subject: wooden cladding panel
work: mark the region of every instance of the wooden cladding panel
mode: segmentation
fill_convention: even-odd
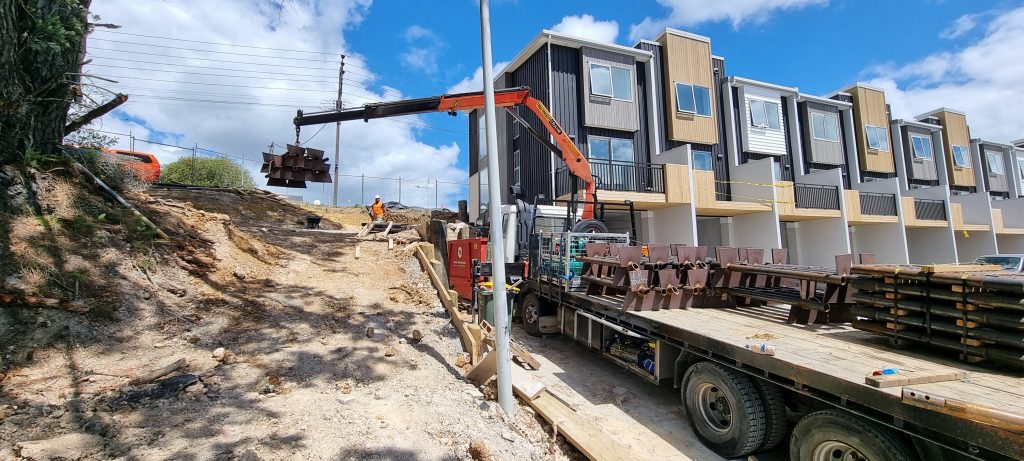
[[[943,110],[935,115],[939,120],[942,127],[942,132],[945,143],[942,147],[943,155],[945,155],[949,173],[950,184],[954,186],[960,186],[973,187],[977,185],[973,169],[975,166],[972,158],[970,167],[962,167],[956,166],[953,160],[952,146],[957,145],[970,149],[970,136],[965,115]]]
[[[845,91],[852,95],[854,107],[855,131],[857,138],[860,163],[863,170],[878,173],[895,173],[895,166],[892,151],[892,142],[886,107],[884,92],[864,87],[857,86]],[[884,128],[889,135],[889,149],[883,150],[869,149],[866,125],[870,125]]]
[[[663,65],[665,78],[664,85],[664,101],[668,116],[668,135],[671,140],[708,144],[717,144],[719,137],[716,119],[718,115],[717,91],[715,87],[710,46],[708,42],[666,33],[658,39],[664,49]],[[700,85],[710,89],[711,103],[711,116],[703,116],[678,112],[676,108],[676,91],[674,82]]]
[[[690,186],[690,174],[688,165],[674,164],[666,164],[664,167],[665,183],[665,194],[667,203],[691,203]]]

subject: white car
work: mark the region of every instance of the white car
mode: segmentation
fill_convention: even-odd
[[[977,264],[993,264],[1002,266],[1003,270],[1018,272],[1024,272],[1024,254],[1000,254],[998,255],[987,255],[977,258],[975,262]]]

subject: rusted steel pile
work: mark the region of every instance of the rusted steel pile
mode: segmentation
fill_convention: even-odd
[[[307,148],[289,144],[283,156],[264,152],[263,157],[264,162],[261,167],[261,173],[266,173],[268,186],[297,188],[306,188],[306,182],[332,183],[331,177],[329,173],[330,165],[322,150]]]
[[[998,266],[916,266],[866,265],[852,267],[852,273],[857,274],[850,282],[858,291],[853,298],[858,303],[853,312],[863,319],[854,320],[854,327],[889,337],[896,346],[909,342],[923,343],[958,354],[962,360],[973,362],[986,361],[1024,368],[1024,274],[998,271]]]
[[[853,320],[851,310],[853,290],[848,286],[848,278],[853,256],[848,254],[836,256],[836,267],[830,268],[784,264],[787,257],[785,250],[774,250],[772,257],[779,263],[767,264],[763,263],[763,249],[742,249],[719,247],[716,251],[719,264],[723,270],[716,272],[715,287],[728,293],[734,297],[738,305],[763,305],[769,303],[790,305],[787,323],[823,323],[846,322]]]
[[[732,305],[716,298],[707,290],[710,272],[706,248],[663,244],[652,244],[645,247],[600,243],[586,243],[584,256],[579,258],[584,264],[582,280],[587,283],[587,294],[592,296],[622,299],[622,309],[639,311]]]

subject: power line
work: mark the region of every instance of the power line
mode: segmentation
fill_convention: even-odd
[[[277,56],[269,56],[256,54],[200,49],[202,48],[191,48],[154,44],[95,38],[90,37],[88,41],[96,41],[125,44],[129,45],[142,46],[199,52],[212,53],[227,55],[243,56],[282,60],[332,63],[335,62],[331,60],[304,58],[300,58]]]
[[[325,127],[329,125],[330,124],[323,124],[313,135],[301,143],[304,145],[313,140],[316,136],[322,132]]]
[[[257,89],[280,91],[298,91],[332,93],[336,92],[332,90],[326,90],[307,88],[282,88],[242,85],[207,82],[193,82],[182,80],[173,80],[146,78],[147,77],[112,75],[97,75],[97,76],[114,79],[129,79],[170,83],[175,83],[195,85],[203,85],[240,88]],[[383,102],[374,96],[370,96],[365,94],[352,93],[352,96],[363,98],[371,102]],[[355,85],[360,88],[365,89],[365,88]]]
[[[270,63],[257,63],[209,58],[199,57],[177,56],[168,56],[167,54],[155,53],[151,53],[131,50],[104,48],[99,48],[90,46],[88,50],[93,50],[108,51],[135,54],[152,56],[178,58],[181,59],[190,59],[206,61],[253,65],[266,66]],[[298,66],[294,65],[287,65],[289,69],[327,70],[332,70],[321,67]],[[110,59],[119,59],[117,58],[103,57]],[[93,55],[89,53],[91,57]]]
[[[126,93],[130,96],[137,96],[138,94],[132,92],[139,91],[179,94],[227,97],[234,97],[243,98],[250,102],[255,95],[252,93],[245,94],[241,93],[220,93],[165,89],[161,88],[139,87],[117,86],[112,88]],[[311,105],[316,104],[320,104],[328,100],[316,101],[296,97],[292,98],[277,96],[267,96],[259,95],[260,100],[267,100]]]
[[[283,79],[279,77],[270,77],[250,76],[208,73],[176,70],[175,72],[188,75],[196,75],[222,77],[243,78],[250,79],[273,80],[285,80],[295,82],[328,83],[334,83],[330,80],[309,80]],[[87,66],[107,67],[121,69],[128,69],[138,71],[167,72],[169,70],[161,69],[154,69],[124,66],[120,66],[101,64],[91,63]]]
[[[334,53],[315,51],[311,51],[288,49],[256,46],[250,45],[242,45],[195,40],[170,37],[165,37],[141,34],[132,33],[102,29],[103,30],[97,30],[105,33],[143,37],[160,39],[187,42],[236,47],[277,51],[296,52],[329,55],[338,55]]]
[[[240,72],[260,73],[267,74],[266,69],[253,70],[215,67],[162,62],[137,60],[92,55],[94,58],[109,59],[117,61],[132,62],[136,63],[160,65],[179,67],[197,68],[201,69],[233,71]],[[330,78],[333,76],[305,74],[288,73],[273,71],[274,75]],[[265,66],[265,64],[250,63],[253,65],[258,65]],[[100,65],[93,63],[89,65]]]

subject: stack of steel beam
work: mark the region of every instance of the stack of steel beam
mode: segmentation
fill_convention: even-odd
[[[284,155],[277,155],[269,153],[263,153],[264,162],[261,168],[261,172],[266,174],[268,186],[299,188],[306,188],[306,182],[332,183],[331,177],[329,173],[330,166],[327,162],[329,158],[324,158],[324,151],[316,149],[302,147],[289,144]]]
[[[854,313],[863,319],[854,320],[854,327],[889,337],[894,345],[901,346],[910,343],[921,343],[958,354],[962,360],[973,362],[985,361],[1024,368],[1024,274],[1000,271],[999,266],[953,265],[919,266],[861,265],[852,267],[851,285],[856,288]]]

